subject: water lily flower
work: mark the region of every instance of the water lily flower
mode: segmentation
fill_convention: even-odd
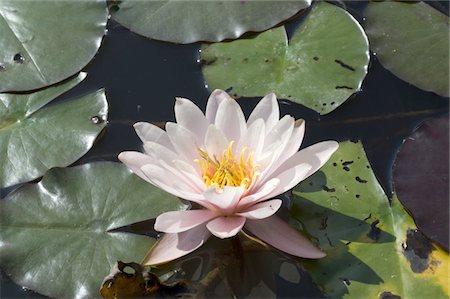
[[[320,258],[326,255],[275,214],[283,202],[275,197],[289,190],[319,169],[339,146],[336,141],[326,141],[315,144],[299,151],[305,129],[304,121],[286,115],[280,119],[278,103],[274,93],[265,96],[256,106],[247,120],[237,102],[222,90],[215,90],[209,97],[205,115],[190,99],[176,98],[175,109],[176,123],[168,122],[164,130],[152,124],[139,122],[133,126],[144,145],[145,153],[129,151],[120,153],[119,158],[136,174],[148,182],[174,195],[197,204],[201,209],[165,212],[156,218],[155,230],[165,233],[151,251],[146,260],[146,264],[158,264],[181,257],[197,249],[212,235],[221,238],[234,237],[242,228],[272,246],[291,255],[307,258]]]

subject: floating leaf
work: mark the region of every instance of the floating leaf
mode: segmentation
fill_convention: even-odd
[[[199,41],[208,41],[215,42],[227,39],[234,39],[249,31],[257,32],[265,30],[296,14],[300,10],[309,6],[312,0],[282,1],[172,1],[167,0],[161,1],[139,1],[125,0],[116,2],[111,8],[113,18],[129,29],[144,36],[154,39],[178,43],[191,43]]]
[[[370,39],[371,49],[377,56],[382,65],[400,78],[422,89],[434,92],[442,96],[449,97],[449,29],[449,17],[423,2],[409,3],[390,1],[370,2],[367,11],[366,31]]]
[[[176,198],[150,185],[128,171],[126,167],[118,163],[108,162],[99,162],[71,168],[58,168],[50,170],[39,183],[26,185],[0,202],[0,264],[5,272],[9,274],[15,282],[45,295],[57,298],[97,298],[102,279],[117,260],[140,260],[154,242],[152,238],[121,232],[111,232],[115,229],[136,222],[155,217],[164,211],[186,209],[185,205],[181,204]]]
[[[16,94],[0,93],[0,188],[32,180],[41,176],[49,169],[56,166],[66,166],[74,162],[91,148],[95,139],[104,127],[106,122],[108,108],[104,91],[100,90],[75,100],[41,108],[45,105],[83,80],[86,75],[82,73],[67,82],[32,93]]]
[[[393,177],[395,190],[401,201],[412,214],[420,230],[433,240],[437,242],[448,249],[449,245],[449,188],[449,119],[447,114],[445,116],[425,122],[420,127],[413,135],[404,142],[397,156],[393,169]]]
[[[60,1],[56,0],[38,1],[30,1],[0,0],[0,46],[1,50],[0,59],[0,91],[19,91],[35,89],[50,85],[65,79],[81,70],[94,56],[98,49],[105,31],[107,19],[107,8],[104,0],[84,1]]]
[[[357,21],[343,9],[329,3],[321,2],[316,4],[306,19],[288,43],[285,30],[281,27],[264,32],[252,38],[215,44],[202,48],[201,58],[203,62],[203,72],[209,88],[231,89],[231,93],[240,96],[261,96],[274,91],[279,98],[287,99],[302,104],[323,114],[331,112],[344,102],[350,95],[359,90],[362,81],[367,71],[367,65],[369,60],[368,51],[368,42],[364,32]]]
[[[395,196],[390,203],[371,170],[363,149],[360,143],[342,142],[338,150],[321,170],[295,188],[294,193],[296,197],[291,213],[301,224],[310,237],[317,240],[321,248],[328,254],[326,258],[315,261],[306,261],[304,265],[315,281],[329,297],[364,298],[409,298],[448,298],[448,254],[425,238],[416,228],[414,222],[401,205]]]

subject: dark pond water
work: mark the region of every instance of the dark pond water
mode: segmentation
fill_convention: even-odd
[[[108,32],[96,57],[84,70],[88,73],[88,78],[78,86],[63,96],[61,100],[93,91],[105,87],[109,105],[109,122],[105,130],[89,153],[75,163],[78,164],[101,160],[116,160],[117,154],[124,150],[140,150],[141,144],[131,125],[137,121],[163,122],[174,120],[173,106],[175,96],[182,96],[191,99],[203,109],[206,104],[206,100],[210,92],[205,86],[199,61],[199,44],[179,45],[150,40],[132,33],[110,19],[108,27]],[[369,71],[362,86],[362,91],[356,94],[338,109],[326,116],[320,116],[315,112],[299,105],[281,101],[281,113],[305,119],[307,131],[303,147],[322,140],[334,139],[339,141],[349,139],[362,141],[375,173],[388,195],[392,193],[391,174],[391,167],[396,153],[404,138],[408,137],[421,122],[432,117],[448,113],[449,105],[448,99],[421,90],[399,79],[382,67],[372,53]],[[279,297],[294,297],[299,294],[308,297],[321,297],[320,292],[314,287],[306,274],[302,273],[301,283],[293,284],[280,280],[277,290]],[[30,291],[25,291],[19,286],[13,283],[5,274],[1,273],[0,288],[0,298],[34,298],[40,296]],[[347,8],[359,21],[363,22],[363,11],[366,3],[357,1],[346,2]],[[250,98],[239,101],[247,115],[260,98]],[[301,21],[301,16],[290,21],[287,26],[290,33]],[[442,10],[448,10],[448,2],[444,1],[432,4]],[[1,195],[5,196],[9,190],[1,190]]]

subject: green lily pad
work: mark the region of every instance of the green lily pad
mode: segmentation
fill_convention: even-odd
[[[36,92],[22,94],[0,93],[0,188],[32,180],[41,176],[49,169],[56,166],[67,166],[74,162],[87,152],[92,146],[95,139],[105,126],[108,108],[104,91],[100,90],[82,97],[76,100],[68,101],[59,104],[42,107],[83,80],[87,74],[82,73],[68,81]]]
[[[256,32],[263,31],[291,17],[302,9],[307,8],[312,0],[284,1],[171,1],[167,0],[159,1],[143,1],[123,0],[113,4],[111,8],[111,13],[114,19],[134,32],[153,39],[185,44],[200,41],[218,42],[227,39],[234,39],[249,31]]]
[[[99,297],[99,289],[103,278],[117,260],[140,260],[154,242],[153,238],[122,232],[111,232],[115,229],[136,222],[155,217],[165,211],[183,209],[187,208],[179,200],[140,179],[119,163],[107,162],[98,162],[71,168],[58,168],[50,170],[38,184],[29,184],[21,188],[0,202],[0,266],[17,283],[45,295],[57,298],[90,298]]]
[[[203,64],[203,74],[210,89],[220,88],[229,90],[237,96],[262,96],[274,91],[278,97],[302,104],[323,114],[331,112],[344,102],[350,95],[359,90],[363,79],[367,72],[367,66],[369,61],[367,37],[357,21],[346,11],[334,5],[320,1],[314,7],[303,23],[294,34],[288,44],[286,33],[283,27],[278,28],[267,31],[251,38],[209,45],[202,48],[201,57]]]
[[[449,97],[449,17],[423,2],[409,3],[390,1],[383,2],[370,2],[366,13],[367,20],[365,27],[370,40],[371,49],[377,56],[382,65],[400,78],[424,90],[434,92],[442,96]]]
[[[294,191],[295,199],[291,211],[293,216],[310,236],[318,241],[320,247],[327,253],[327,257],[314,261],[306,261],[304,265],[315,281],[323,290],[325,294],[331,297],[360,298],[406,298],[448,298],[449,291],[447,282],[449,259],[448,254],[425,238],[416,228],[413,220],[403,208],[396,197],[389,201],[371,170],[361,143],[341,142],[338,150],[320,171],[296,187]]]
[[[83,1],[61,1],[57,0],[37,1],[29,1],[1,0],[0,5],[0,46],[1,50],[0,57],[0,92],[9,91],[21,91],[35,89],[53,84],[69,77],[78,72],[93,58],[99,47],[105,31],[108,13],[105,0]]]

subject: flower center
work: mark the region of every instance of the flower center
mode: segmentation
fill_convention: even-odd
[[[235,187],[244,185],[247,190],[256,176],[256,165],[253,165],[252,159],[253,157],[253,151],[247,154],[248,148],[244,148],[241,152],[238,159],[236,159],[233,153],[233,140],[224,151],[220,161],[215,155],[211,158],[207,151],[201,148],[198,149],[200,155],[202,159],[195,160],[199,165],[202,173],[202,177],[207,187],[209,187],[214,184],[219,188],[222,189],[226,186],[231,186]]]

